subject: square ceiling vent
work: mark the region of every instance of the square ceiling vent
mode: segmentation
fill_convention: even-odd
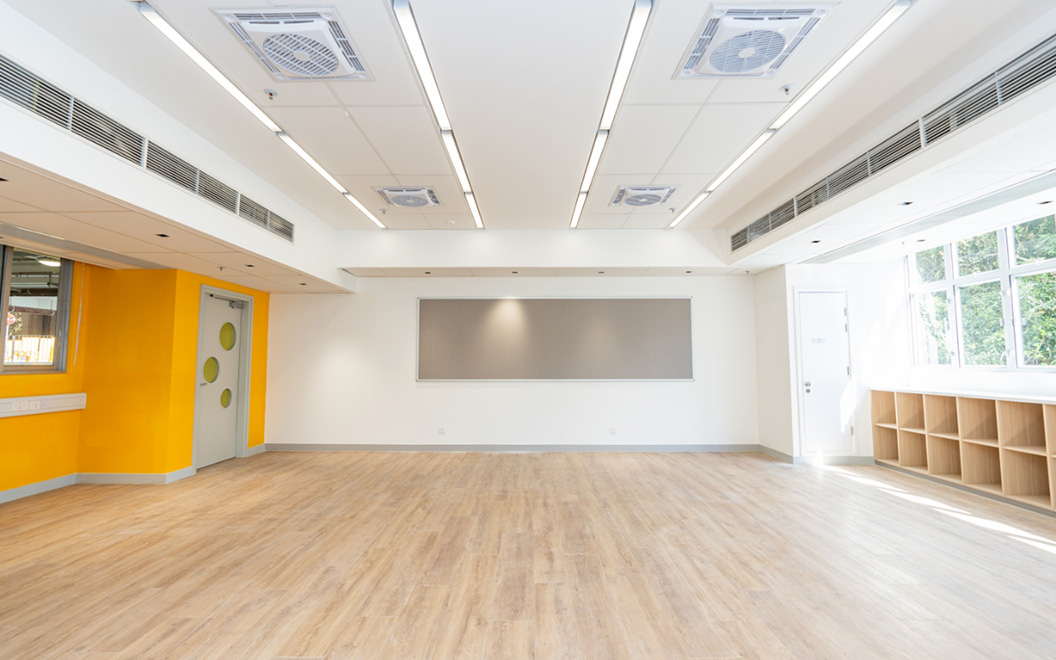
[[[676,190],[676,186],[620,186],[609,205],[614,206],[646,207],[659,205],[665,203]]]
[[[333,9],[299,9],[295,11],[253,10],[238,9],[234,10],[215,10],[218,15],[257,59],[273,78],[282,81],[355,80],[371,80],[372,78]]]
[[[388,205],[397,207],[412,208],[420,208],[430,206],[440,206],[441,204],[434,190],[430,187],[380,187],[374,189]]]
[[[816,5],[785,8],[768,7],[762,8],[726,5],[713,5],[708,12],[700,30],[690,45],[674,78],[679,79],[742,77],[772,77],[829,12],[831,6]]]

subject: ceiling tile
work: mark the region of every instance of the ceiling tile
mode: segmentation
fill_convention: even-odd
[[[0,213],[23,212],[37,212],[42,211],[42,209],[9,199],[8,198],[0,197]]]
[[[3,222],[52,236],[118,253],[133,252],[140,252],[154,249],[149,243],[132,238],[125,235],[75,220],[65,216],[51,213],[29,213],[25,214],[3,214]]]
[[[389,170],[400,175],[448,175],[452,173],[439,133],[429,110],[423,107],[348,107],[347,111],[368,139]]]
[[[129,236],[153,245],[153,249],[165,249],[180,252],[228,252],[231,248],[213,240],[146,215],[128,211],[126,212],[69,213],[65,215],[77,220]],[[166,234],[168,238],[160,237],[156,234]]]
[[[625,229],[665,229],[675,217],[675,214],[670,212],[662,213],[643,213],[640,210],[630,215],[627,220],[621,227]]]
[[[662,170],[663,173],[686,174],[721,171],[763,130],[782,108],[783,104],[761,104],[708,104],[700,112]]]
[[[619,174],[643,172],[656,172],[661,169],[689,127],[700,108],[692,105],[673,105],[667,106],[655,105],[625,106],[621,108],[604,153],[598,172],[609,174]]]
[[[219,266],[223,266],[246,274],[261,277],[287,275],[293,273],[292,269],[272,263],[251,254],[240,252],[222,252],[218,253],[193,253],[189,255]]]
[[[335,175],[349,174],[354,175],[388,174],[389,170],[357,126],[346,114],[345,109],[338,107],[301,107],[297,108],[276,108],[269,113],[287,131],[290,136],[329,172]],[[290,158],[298,159],[291,151]]]
[[[439,215],[428,214],[424,216],[431,229],[446,229],[477,230],[475,223],[470,213],[467,211],[462,215],[451,214]]]

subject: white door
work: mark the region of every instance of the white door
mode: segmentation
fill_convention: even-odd
[[[201,301],[197,375],[195,467],[200,468],[235,457],[238,440],[238,417],[240,360],[242,336],[242,310],[244,303],[206,294]]]
[[[854,406],[854,396],[850,375],[848,322],[845,292],[818,292],[800,291],[797,297],[799,325],[800,391],[802,422],[801,455],[810,457],[818,454],[853,452],[853,440],[851,434],[851,423]]]

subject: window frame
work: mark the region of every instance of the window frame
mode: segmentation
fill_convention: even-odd
[[[4,365],[3,353],[6,349],[7,333],[7,312],[9,304],[11,280],[15,247],[8,245],[0,245],[0,375],[19,375],[65,373],[67,369],[68,339],[72,284],[73,261],[59,257],[60,262],[58,298],[55,315],[55,345],[53,362],[49,365]]]
[[[913,359],[915,368],[946,370],[957,369],[988,372],[1005,371],[1056,372],[1056,365],[1025,365],[1024,345],[1018,282],[1018,278],[1056,271],[1056,257],[1021,265],[1015,264],[1015,227],[1041,218],[1032,216],[990,231],[998,234],[998,269],[959,276],[958,243],[962,240],[990,232],[974,232],[943,244],[945,275],[943,280],[926,283],[921,282],[916,264],[916,254],[938,246],[913,252],[906,257],[906,266],[909,277],[908,295],[913,339]],[[1002,325],[1005,341],[1004,364],[992,365],[969,365],[965,363],[963,320],[961,290],[966,287],[992,282],[1000,282],[1002,309]],[[946,291],[949,312],[946,342],[952,354],[949,364],[937,364],[926,362],[921,350],[925,331],[915,305],[917,298],[938,291]]]

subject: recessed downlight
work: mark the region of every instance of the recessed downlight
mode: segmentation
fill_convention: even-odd
[[[900,203],[900,206],[909,206],[913,204],[915,202],[909,201],[904,201]]]
[[[38,263],[44,266],[55,268],[61,266],[61,261],[53,258],[42,257],[37,259]]]
[[[162,238],[167,238],[171,237],[167,234],[163,233],[157,233],[156,236]]]
[[[245,266],[248,268],[253,268],[256,267],[252,264],[246,264]]]
[[[1038,203],[1040,205],[1046,205],[1051,204],[1053,200],[1046,200]]]
[[[818,244],[822,241],[818,240],[812,240],[811,243],[814,244]]]

